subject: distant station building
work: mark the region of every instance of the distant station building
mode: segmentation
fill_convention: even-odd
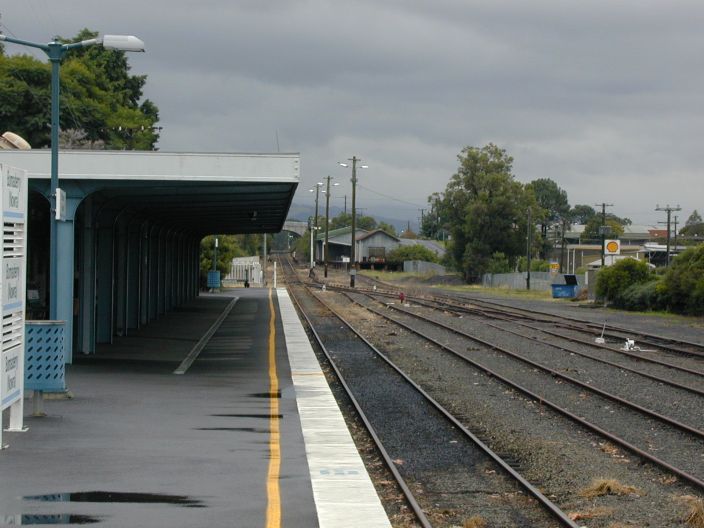
[[[385,267],[389,253],[402,246],[422,245],[437,255],[440,260],[445,255],[445,248],[440,244],[432,240],[399,238],[380,229],[370,231],[357,229],[355,235],[356,241],[355,254],[361,268],[380,268]],[[351,226],[330,231],[328,235],[328,263],[334,265],[342,265],[348,263],[351,253]],[[325,232],[316,237],[315,246],[315,254],[321,261],[324,257]]]

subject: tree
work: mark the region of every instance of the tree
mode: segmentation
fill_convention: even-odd
[[[572,222],[583,225],[588,223],[597,213],[596,213],[595,209],[588,205],[581,204],[579,205],[575,205],[570,211],[569,215]]]
[[[696,209],[695,209],[688,218],[685,223],[685,226],[688,227],[690,226],[704,223],[704,221],[701,216]]]
[[[488,267],[491,256],[498,252],[504,253],[513,266],[518,256],[525,253],[527,217],[529,208],[534,214],[540,210],[533,193],[526,190],[523,184],[515,180],[511,172],[513,159],[503,150],[492,143],[482,147],[465,147],[458,157],[460,165],[448,184],[439,204],[439,215],[446,220],[453,238],[450,247],[453,264],[463,272],[467,281],[477,281]],[[532,224],[529,229],[535,230]]]
[[[352,215],[349,213],[341,212],[330,220],[330,230],[351,226],[352,220]],[[356,220],[356,228],[368,231],[373,230],[377,228],[377,222],[373,217],[369,216],[357,215]]]
[[[675,311],[692,314],[704,315],[704,244],[700,244],[688,249],[675,257],[663,278],[664,295],[669,308]]]
[[[421,244],[415,244],[417,245],[401,246],[389,252],[386,258],[388,263],[397,265],[410,260],[416,260],[436,263],[438,260],[435,253]]]
[[[105,49],[101,45],[69,50],[61,63],[60,125],[63,130],[74,129],[87,144],[104,143],[106,148],[152,150],[159,137],[155,125],[158,121],[158,108],[149,99],[141,102],[146,76],[131,76],[125,52]],[[50,100],[51,71],[49,64],[25,55],[0,55],[0,120],[5,130],[10,130],[24,137],[35,148],[47,147],[50,143]],[[63,42],[73,42],[96,37],[97,33],[84,29],[73,39],[58,39]]]
[[[382,221],[380,221],[377,226],[377,229],[380,229],[393,236],[397,236],[396,228],[392,225]]]
[[[566,191],[560,188],[553,180],[546,178],[542,178],[530,182],[526,187],[532,190],[539,206],[544,210],[544,214],[541,219],[541,235],[546,239],[548,227],[559,220],[567,217],[570,210]]]
[[[619,303],[624,292],[633,285],[645,283],[652,279],[652,275],[646,263],[632,258],[626,258],[617,262],[611,266],[605,267],[597,273],[596,292],[598,296],[609,301]]]
[[[582,235],[582,239],[595,241],[601,239],[600,227],[602,226],[602,216],[599,213],[590,219],[585,226],[584,231]],[[606,238],[617,238],[623,234],[624,230],[623,220],[611,214],[606,214],[606,225],[609,229],[609,233],[606,234]]]

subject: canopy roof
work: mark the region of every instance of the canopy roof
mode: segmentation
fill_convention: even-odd
[[[172,153],[133,151],[88,151],[66,150],[59,154],[59,187],[65,190],[68,197],[81,200],[90,195],[113,208],[128,208],[134,212],[178,226],[199,234],[277,232],[281,230],[300,178],[300,154],[224,154]],[[31,189],[48,196],[50,185],[50,150],[33,150],[29,151],[0,151],[0,161],[27,170]]]

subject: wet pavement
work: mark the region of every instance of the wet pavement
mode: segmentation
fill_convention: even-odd
[[[25,417],[26,433],[4,433],[4,439],[11,447],[0,452],[0,525],[36,524],[73,525],[97,523],[101,526],[236,527],[266,527],[268,465],[270,457],[270,398],[277,398],[281,448],[280,488],[282,527],[317,527],[317,519],[301,430],[280,321],[277,316],[276,356],[280,391],[270,394],[268,370],[268,291],[263,289],[239,289],[220,296],[205,296],[132,335],[117,339],[115,345],[100,348],[95,356],[80,358],[67,368],[67,383],[74,399],[45,401],[46,418]],[[239,300],[185,375],[172,373],[236,294]],[[25,414],[31,413],[31,402],[26,401]]]

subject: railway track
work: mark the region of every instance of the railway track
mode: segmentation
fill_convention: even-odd
[[[284,264],[289,290],[305,317],[315,337],[349,395],[379,449],[391,472],[395,476],[422,526],[445,525],[451,517],[460,523],[471,518],[472,512],[481,511],[483,516],[491,519],[492,526],[579,526],[512,467],[510,461],[505,461],[464,426],[454,415],[435,400],[397,365],[358,332],[339,312],[302,284],[294,270]]]
[[[346,293],[352,300],[376,315],[402,327],[501,381],[507,385],[616,444],[674,474],[704,491],[704,466],[698,458],[704,447],[704,431],[667,415],[647,408],[634,402],[563,374],[545,365],[529,359],[525,355],[467,333],[395,305],[387,306],[394,311],[406,315],[406,320],[388,315],[388,310],[376,309],[361,301],[368,294]],[[488,355],[487,351],[496,351],[514,361],[519,361],[529,366],[529,370],[517,370],[513,365],[507,365],[506,359]],[[688,455],[679,453],[674,464],[669,458],[674,458],[667,445],[688,446]],[[595,394],[587,409],[572,402],[579,401],[583,390]],[[469,340],[485,347],[470,354],[466,352],[469,348],[464,340]],[[610,416],[615,413],[628,418],[622,421],[629,427],[618,428],[615,420]],[[447,331],[462,338],[453,340],[447,337]],[[624,430],[630,428],[630,439],[624,438]],[[592,420],[585,419],[583,415],[590,413]],[[633,413],[644,417],[634,420]],[[665,453],[659,457],[654,454],[659,452]],[[701,409],[700,400],[695,408]],[[568,390],[568,384],[575,387]],[[556,378],[561,383],[553,383]],[[640,443],[635,438],[643,438]]]
[[[602,336],[607,340],[623,344],[628,339],[636,339],[639,344],[655,348],[666,353],[688,356],[698,359],[704,358],[704,343],[654,334],[650,332],[607,324],[600,324],[571,317],[542,311],[530,310],[506,305],[502,303],[460,294],[446,292],[442,293],[435,291],[419,296],[414,296],[414,300],[422,299],[431,300],[452,309],[464,309],[491,318],[500,318],[539,324],[548,324],[556,327],[581,333],[593,338]],[[366,284],[368,290],[375,286],[381,292],[391,295],[397,294],[402,288],[362,275],[358,275],[359,283]]]

